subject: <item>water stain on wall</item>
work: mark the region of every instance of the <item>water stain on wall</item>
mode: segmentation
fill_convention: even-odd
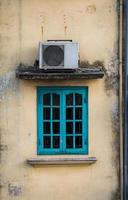
[[[111,200],[120,200],[121,199],[120,194],[120,193],[119,189],[116,190],[111,193]]]
[[[107,65],[107,69],[103,68],[105,69],[105,82],[104,80],[105,86],[105,90],[107,95],[110,95],[112,91],[113,93],[114,91],[114,94],[118,95],[119,89],[119,79],[118,64],[118,58],[116,54],[114,55],[113,55]]]
[[[104,70],[104,65],[103,61],[97,60],[92,63],[88,62],[90,61],[85,60],[81,60],[79,64],[79,67],[84,68],[88,67],[89,68],[98,67],[102,67]]]
[[[95,13],[96,11],[96,6],[94,5],[88,5],[85,10],[86,13],[91,14]]]

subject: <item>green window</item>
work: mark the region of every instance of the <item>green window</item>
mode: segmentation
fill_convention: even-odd
[[[47,154],[88,154],[88,87],[37,87],[37,114],[38,136],[38,142],[37,149],[38,155]]]

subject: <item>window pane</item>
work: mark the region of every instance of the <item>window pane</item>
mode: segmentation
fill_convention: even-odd
[[[75,125],[75,133],[78,134],[82,134],[82,122],[76,122]]]
[[[75,104],[78,105],[82,105],[82,95],[80,94],[75,94]]]
[[[67,122],[66,125],[66,133],[69,134],[73,134],[73,123],[71,122]]]
[[[43,126],[44,132],[42,133],[46,134],[50,134],[50,122],[44,122]]]
[[[66,119],[68,119],[72,120],[73,118],[73,108],[67,108],[66,111]]]
[[[73,137],[71,136],[67,136],[66,139],[66,148],[73,148]]]
[[[82,148],[82,136],[76,136],[75,141],[75,147],[78,148]]]
[[[53,114],[51,115],[53,115],[52,119],[55,120],[59,120],[60,118],[60,109],[58,108],[53,108],[52,112],[53,110]]]
[[[49,136],[44,136],[44,148],[50,148],[51,147],[50,143],[51,145],[51,137]]]
[[[53,134],[59,134],[60,132],[60,123],[58,122],[53,122]]]
[[[73,105],[73,94],[69,94],[67,95],[66,96],[66,105]]]
[[[76,108],[75,111],[75,119],[82,119],[82,108]]]
[[[53,105],[57,105],[56,106],[60,105],[60,96],[57,94],[53,94]]]
[[[48,93],[46,94],[44,94],[43,97],[43,104],[46,105],[50,105],[50,94]]]
[[[53,148],[59,148],[60,145],[59,136],[54,136],[53,139]]]
[[[44,111],[44,115],[42,116],[44,116],[44,120],[49,120],[50,118],[50,108],[44,108],[43,111]]]

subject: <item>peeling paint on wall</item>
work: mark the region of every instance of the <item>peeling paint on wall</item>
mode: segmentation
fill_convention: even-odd
[[[119,107],[118,102],[114,104],[112,110],[112,116],[111,114],[112,118],[112,122],[111,120],[112,124],[112,128],[114,134],[115,133],[119,134],[119,124],[120,126],[119,121]]]
[[[22,192],[21,187],[21,186],[11,184],[10,182],[8,185],[8,191],[10,196],[16,196],[14,197],[19,196],[20,196]]]
[[[12,98],[14,97],[15,99],[18,94],[19,81],[15,78],[15,71],[11,71],[9,72],[4,75],[0,75],[0,101],[5,100],[7,100],[8,98]],[[7,92],[9,92],[11,90],[10,94],[8,95],[7,96]]]
[[[116,53],[114,53],[116,54],[112,56],[107,65],[107,68],[105,70],[105,90],[108,96],[109,94],[110,96],[111,91],[115,93],[117,95],[118,95],[119,85],[119,78],[118,65],[119,67],[118,57]]]

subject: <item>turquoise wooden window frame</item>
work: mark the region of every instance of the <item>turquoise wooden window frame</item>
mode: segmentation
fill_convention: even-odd
[[[37,87],[37,133],[38,131],[37,138],[37,154],[39,155],[66,154],[88,154],[88,87],[81,86],[81,87],[76,86],[74,87]],[[59,110],[60,117],[58,121],[56,120],[54,121],[52,118],[52,113],[54,106],[53,106],[51,101],[53,94],[55,94],[59,95],[60,101],[60,112]],[[58,135],[54,135],[53,132],[53,128],[51,127],[51,123],[53,127],[54,122],[59,122],[60,124],[60,132]],[[66,130],[66,123],[69,123],[67,122],[72,122],[73,126],[73,133],[72,135],[69,133],[67,136]],[[50,94],[50,105],[48,106],[43,105],[43,98],[45,94]],[[73,94],[73,105],[71,106],[66,105],[66,98],[68,94]],[[43,127],[45,122],[49,122],[50,124],[50,130],[51,128],[50,134],[45,135]],[[75,94],[78,94],[82,96],[82,102],[81,106],[77,105],[75,105],[75,101],[74,98],[76,98]],[[72,108],[73,118],[72,120],[68,119],[66,119],[66,109],[70,108],[71,107]],[[57,148],[53,148],[53,136],[58,136],[59,138],[59,147]],[[81,135],[76,135],[76,131],[75,128],[77,127],[78,123],[82,123],[82,131]],[[67,148],[66,144],[67,146],[66,140],[68,140],[68,135],[71,139],[70,135],[73,139],[73,147]],[[49,148],[45,148],[44,145],[45,147],[44,141],[46,136],[50,137],[50,143],[51,147]],[[82,115],[80,120],[79,120],[74,117],[76,117],[75,113],[77,108],[79,111],[79,107],[83,110],[81,111]],[[48,120],[44,119],[45,108],[50,110],[50,115]],[[82,147],[76,148],[76,143],[77,138],[82,138]]]

